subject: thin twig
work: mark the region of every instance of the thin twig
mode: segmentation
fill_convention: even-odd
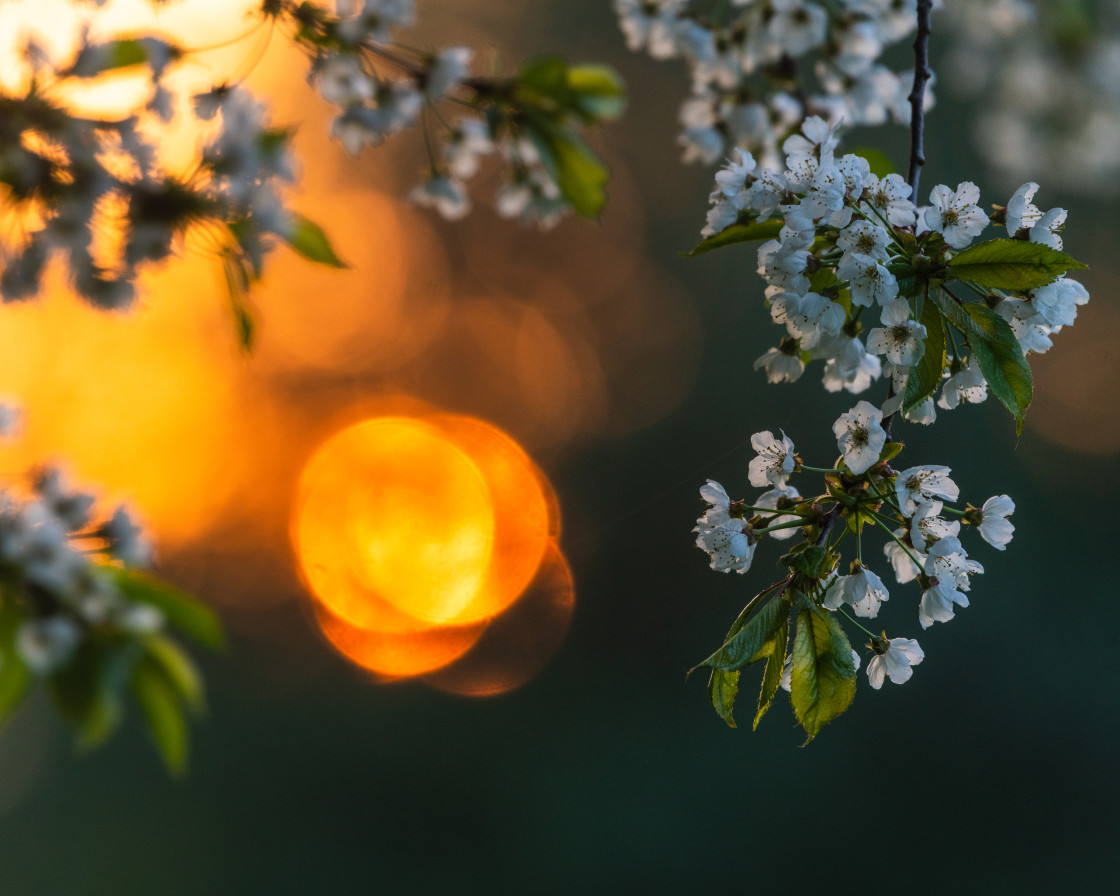
[[[932,73],[929,67],[928,49],[931,32],[931,16],[932,0],[917,0],[917,31],[914,44],[915,65],[913,87],[908,97],[911,108],[911,138],[909,164],[907,180],[912,190],[911,200],[917,203],[921,166],[925,163],[924,150],[924,110],[925,90]]]
[[[911,134],[909,164],[907,181],[911,188],[911,200],[917,205],[921,167],[925,164],[924,147],[924,103],[926,86],[932,74],[929,65],[928,49],[931,32],[931,18],[932,0],[917,0],[917,31],[914,43],[915,66],[913,88],[908,98],[911,106]],[[895,413],[884,418],[881,424],[889,441]],[[887,402],[896,397],[893,376],[888,383]]]

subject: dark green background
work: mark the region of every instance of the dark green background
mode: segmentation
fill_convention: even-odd
[[[72,894],[561,893],[789,892],[1030,893],[1108,890],[1117,872],[1118,734],[1116,537],[1113,508],[1120,484],[1115,456],[1063,450],[1033,433],[1030,414],[1021,440],[997,402],[953,413],[929,431],[906,425],[907,458],[949,465],[970,500],[1007,491],[1016,501],[1016,538],[1005,553],[975,547],[987,574],[974,580],[970,609],[922,634],[915,621],[916,588],[897,587],[884,618],[921,640],[927,658],[907,685],[872,691],[863,678],[853,708],[806,749],[786,703],[774,708],[759,732],[727,729],[707,706],[702,675],[685,682],[684,671],[714,647],[750,591],[775,579],[777,552],[761,550],[747,579],[711,574],[687,531],[702,508],[696,489],[708,476],[744,493],[751,432],[784,428],[807,459],[831,456],[830,422],[852,402],[819,389],[815,367],[795,386],[767,387],[749,364],[777,338],[764,312],[751,249],[684,261],[674,253],[696,241],[711,173],[678,165],[674,123],[685,71],[626,53],[605,0],[545,4],[513,23],[498,3],[484,21],[511,58],[545,48],[612,62],[631,85],[631,111],[598,144],[632,164],[648,217],[644,248],[686,286],[702,322],[703,351],[695,384],[679,411],[636,436],[585,446],[550,469],[565,509],[565,548],[576,575],[578,603],[568,640],[552,664],[523,690],[487,701],[450,697],[417,684],[374,687],[321,644],[296,604],[230,621],[234,641],[228,655],[203,660],[210,684],[211,715],[197,731],[189,779],[170,783],[135,725],[98,754],[74,757],[57,723],[31,705],[0,738],[0,893],[9,896]],[[1048,188],[1040,170],[1044,204],[1071,208],[1065,248],[1093,266],[1084,278],[1094,298],[1076,325],[1092,329],[1098,309],[1114,301],[1116,219],[1105,201]],[[967,141],[967,114],[944,91],[930,121],[924,186],[977,179],[985,203],[1006,200],[1007,186],[984,176]],[[453,40],[452,25],[470,6],[455,3],[449,20],[421,2],[434,41]],[[899,164],[905,156],[905,132],[892,126],[884,142]],[[1098,414],[1115,418],[1118,395],[1110,386],[1100,393]],[[555,234],[521,236],[530,247],[588,225],[569,221]],[[36,764],[41,774],[21,798],[17,792]],[[1050,358],[1069,350],[1061,333]]]

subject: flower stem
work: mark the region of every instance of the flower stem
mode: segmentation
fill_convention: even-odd
[[[851,623],[864,633],[874,640],[876,640],[880,637],[866,628],[853,617],[841,606],[838,609],[845,617]]]

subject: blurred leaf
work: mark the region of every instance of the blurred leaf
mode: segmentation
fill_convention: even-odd
[[[254,322],[245,299],[249,289],[253,273],[247,264],[242,252],[232,249],[225,249],[222,254],[223,269],[227,285],[227,295],[233,315],[240,348],[247,352],[252,350],[255,332]]]
[[[823,726],[845,711],[854,699],[856,684],[856,675],[849,641],[832,614],[804,608],[799,614],[793,650],[793,667],[791,681],[791,697],[796,717],[808,734],[807,743],[813,740]]]
[[[569,90],[567,79],[567,62],[563,57],[552,55],[543,55],[530,58],[524,63],[518,72],[517,79],[521,84],[529,87],[541,96],[553,99],[560,105],[565,105]]]
[[[169,679],[163,666],[148,655],[135,664],[131,680],[131,692],[139,708],[149,734],[169,771],[178,777],[186,770],[189,740],[189,732],[175,684]]]
[[[753,724],[753,729],[757,730],[758,725],[769,708],[779,687],[784,670],[788,642],[789,620],[788,615],[784,624],[780,625],[770,640],[764,646],[763,650],[767,657],[760,693],[757,712]]]
[[[862,157],[868,161],[871,173],[881,180],[889,174],[899,172],[888,155],[880,150],[872,147],[862,146],[852,150],[853,154]]]
[[[624,110],[626,104],[624,84],[618,74],[608,67],[600,65],[581,65],[570,67],[567,72],[567,82],[576,95],[576,104],[589,121],[598,121],[614,119],[620,116]]]
[[[738,222],[713,235],[706,238],[690,251],[681,254],[686,257],[692,257],[731,244],[754,241],[776,239],[785,223],[780,219],[770,219],[765,221]]]
[[[167,62],[180,58],[183,51],[175,45],[154,37],[126,38],[84,45],[79,51],[72,65],[60,74],[81,78],[95,77],[111,71],[151,63],[157,68],[162,68]]]
[[[973,355],[992,392],[1012,414],[1016,422],[1016,434],[1021,434],[1024,418],[1033,396],[1033,386],[1030,368],[1018,344],[1008,345],[975,339],[970,341]]]
[[[708,684],[708,694],[713,707],[719,715],[730,727],[735,728],[736,724],[733,718],[733,709],[738,690],[738,684],[741,672],[737,670],[713,669]]]
[[[294,222],[290,233],[283,238],[297,253],[314,262],[336,268],[347,268],[346,264],[340,260],[335,253],[325,232],[316,224],[302,215],[294,214]]]
[[[224,646],[225,636],[219,619],[210,607],[193,597],[140,571],[106,566],[98,568],[127,598],[158,608],[169,624],[183,635],[203,646],[218,650]]]
[[[101,641],[87,636],[77,647],[72,658],[49,678],[49,690],[59,713],[74,727],[80,746],[89,747],[101,744],[113,734],[123,717],[123,698],[130,674],[141,655],[139,644],[124,636]]]
[[[144,645],[148,657],[160,666],[179,697],[188,708],[197,713],[202,712],[205,707],[204,689],[202,679],[193,661],[182,648],[168,638],[157,634],[145,638]]]
[[[538,114],[529,118],[528,132],[541,157],[541,162],[559,188],[562,195],[582,217],[596,219],[606,203],[605,185],[609,177],[608,169],[591,149],[571,131]]]
[[[949,269],[952,277],[973,282],[984,287],[1017,291],[1029,290],[1047,285],[1069,270],[1087,267],[1061,251],[1040,244],[1014,239],[995,239],[975,245],[956,254],[949,262]]]
[[[722,647],[700,664],[715,669],[731,670],[738,669],[760,658],[759,652],[765,642],[769,640],[788,615],[791,602],[782,589],[772,588],[760,593],[747,605],[730,629]]]
[[[920,404],[935,391],[942,381],[946,358],[946,342],[941,313],[934,302],[927,301],[923,303],[920,322],[925,328],[927,333],[923,355],[911,369],[906,384],[902,411],[908,411]]]
[[[22,702],[34,681],[34,677],[21,658],[15,648],[15,638],[18,627],[25,620],[25,616],[7,595],[2,595],[0,599],[0,725],[4,722]]]
[[[600,65],[586,65],[570,66],[561,56],[549,55],[535,57],[527,61],[518,72],[515,100],[528,113],[542,113],[558,124],[570,116],[587,125],[618,117],[625,108],[625,89],[621,78],[610,68]]]

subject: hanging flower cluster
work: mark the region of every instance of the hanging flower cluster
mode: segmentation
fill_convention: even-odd
[[[96,495],[71,488],[57,467],[42,467],[32,472],[26,487],[16,484],[0,489],[0,721],[7,717],[38,682],[43,681],[61,714],[74,727],[80,743],[93,746],[109,737],[122,719],[127,696],[132,697],[169,769],[178,772],[185,767],[188,739],[186,716],[202,710],[202,686],[193,662],[169,634],[171,628],[213,649],[222,644],[222,629],[209,609],[142,572],[152,561],[152,545],[123,504],[106,516],[98,513]],[[3,434],[10,434],[17,416],[6,405],[0,415]]]
[[[684,58],[690,66],[692,94],[680,111],[685,162],[715,163],[733,147],[744,148],[767,164],[776,164],[778,147],[808,116],[817,115],[833,123],[880,125],[891,119],[908,124],[911,116],[906,99],[913,73],[896,73],[879,61],[885,49],[914,33],[916,0],[840,0],[834,4],[801,0],[613,0],[630,50],[646,50],[656,59]]]
[[[28,299],[40,293],[43,277],[53,259],[62,263],[76,292],[98,308],[125,310],[135,301],[135,280],[143,266],[165,262],[194,233],[211,252],[216,245],[228,272],[243,343],[248,346],[252,335],[240,297],[260,275],[265,257],[277,241],[286,242],[311,260],[339,266],[320,228],[287,208],[281,187],[294,179],[295,165],[288,146],[292,130],[270,126],[266,108],[242,88],[223,86],[197,97],[193,108],[200,119],[219,119],[211,137],[201,148],[196,166],[187,174],[172,173],[157,162],[160,126],[174,115],[174,98],[164,85],[164,73],[187,56],[183,49],[153,36],[96,42],[84,32],[73,59],[57,66],[33,40],[26,43],[25,56],[31,76],[24,94],[0,96],[0,186],[11,227],[0,239],[0,293],[5,301]],[[152,89],[145,109],[122,119],[83,118],[67,110],[59,97],[67,84],[138,66],[148,67]]]
[[[837,418],[832,427],[840,457],[831,469],[804,466],[788,437],[760,431],[751,440],[757,454],[748,469],[751,486],[769,489],[753,502],[731,500],[721,485],[710,481],[700,490],[709,507],[696,523],[696,544],[709,555],[712,569],[746,574],[762,539],[803,539],[781,559],[789,575],[751,601],[732,627],[723,646],[702,663],[712,669],[708,693],[716,710],[730,725],[742,667],[766,659],[756,724],[785,680],[796,716],[811,739],[852,702],[857,668],[841,619],[865,633],[873,655],[866,668],[872,687],[907,681],[924,654],[915,640],[877,635],[857,620],[877,618],[890,592],[865,556],[863,534],[868,525],[885,533],[884,553],[898,584],[919,584],[918,621],[923,628],[953,619],[957,609],[967,607],[971,577],[984,572],[963,547],[961,526],[972,527],[993,547],[1002,551],[1011,539],[1014,504],[1006,494],[956,509],[959,490],[945,465],[896,466],[904,446],[889,435],[894,415],[929,425],[941,411],[983,401],[990,392],[1009,409],[1020,429],[1033,392],[1026,355],[1049,350],[1053,334],[1072,323],[1089,293],[1065,273],[1083,266],[1062,251],[1065,209],[1040,210],[1033,201],[1039,185],[1029,182],[990,214],[981,209],[975,184],[935,185],[924,208],[914,205],[911,186],[895,173],[875,174],[860,155],[836,155],[836,129],[814,116],[783,143],[785,169],[760,168],[743,149],[718,173],[698,253],[753,240],[771,319],[785,328],[785,338],[755,362],[771,383],[795,381],[813,360],[824,361],[824,388],[861,394],[878,378],[886,378],[887,397],[879,406],[863,399]],[[804,498],[788,478],[806,469],[824,474],[824,489],[814,498]],[[992,225],[1003,227],[1007,236],[975,242]],[[843,565],[842,544],[854,535],[855,557]]]
[[[877,618],[891,594],[874,566],[890,567],[898,585],[916,583],[921,592],[916,612],[922,629],[954,618],[956,608],[968,607],[971,577],[983,573],[983,567],[969,556],[962,542],[962,527],[971,528],[992,547],[1002,551],[1012,538],[1014,503],[1005,495],[991,497],[979,507],[954,508],[960,493],[946,466],[928,465],[896,470],[891,463],[904,446],[888,440],[880,410],[863,400],[833,425],[841,457],[832,470],[805,466],[786,435],[778,438],[768,431],[755,434],[751,442],[757,453],[748,470],[750,485],[770,489],[753,501],[731,500],[722,485],[710,480],[700,491],[709,507],[696,523],[697,545],[709,554],[712,569],[747,573],[759,545],[767,538],[783,542],[800,534],[802,540],[780,560],[790,573],[751,601],[728,633],[724,645],[701,664],[712,669],[708,692],[717,711],[731,725],[741,669],[754,661],[767,661],[754,726],[768,709],[780,685],[791,692],[792,707],[810,738],[852,703],[860,657],[844,632],[844,622],[865,634],[871,657],[865,669],[872,687],[879,689],[887,677],[901,685],[925,655],[916,640],[877,634],[859,621]],[[824,491],[806,499],[788,480],[806,470],[824,474]],[[864,529],[880,529],[885,541],[881,563],[865,559]],[[842,547],[854,540],[855,556],[845,568]],[[790,625],[797,626],[791,646]]]
[[[952,34],[944,58],[946,85],[958,98],[981,106],[972,126],[973,145],[995,176],[1021,179],[1043,170],[1053,186],[1090,193],[1115,195],[1120,159],[1115,149],[1120,132],[1120,7],[1113,3],[1041,2],[1034,0],[974,0],[945,4],[944,26]]]
[[[761,169],[744,150],[717,174],[702,241],[693,254],[740,242],[761,241],[757,256],[772,321],[785,327],[786,337],[754,362],[771,383],[797,381],[811,360],[822,360],[825,389],[860,394],[884,373],[890,377],[892,397],[880,409],[888,415],[900,410],[908,420],[930,424],[938,411],[983,401],[991,388],[1020,422],[1031,397],[1030,372],[1023,355],[1047,351],[1054,334],[1072,323],[1089,294],[1080,283],[1062,276],[1069,269],[1084,267],[1061,251],[1066,209],[1054,208],[1044,213],[1032,203],[1039,185],[1028,182],[989,216],[978,206],[979,192],[973,183],[934,186],[928,207],[915,207],[908,184],[897,174],[873,175],[868,160],[853,154],[836,157],[837,135],[822,119],[810,117],[800,133],[785,140],[785,170]],[[972,244],[991,223],[1005,227],[1007,238]]]
[[[465,216],[472,206],[465,182],[475,176],[486,157],[499,158],[506,176],[493,202],[500,216],[551,227],[570,209],[586,217],[597,217],[605,201],[606,167],[581,137],[581,130],[618,116],[625,105],[622,84],[612,70],[596,65],[570,66],[557,56],[532,59],[510,77],[480,77],[472,74],[473,49],[461,45],[423,52],[394,42],[395,31],[414,22],[412,0],[364,0],[337,16],[310,2],[264,2],[263,13],[291,27],[293,40],[307,53],[311,62],[310,76],[324,99],[341,110],[332,125],[332,135],[354,154],[418,123],[423,129],[429,155],[428,175],[409,195],[414,202],[431,207],[451,221]]]

